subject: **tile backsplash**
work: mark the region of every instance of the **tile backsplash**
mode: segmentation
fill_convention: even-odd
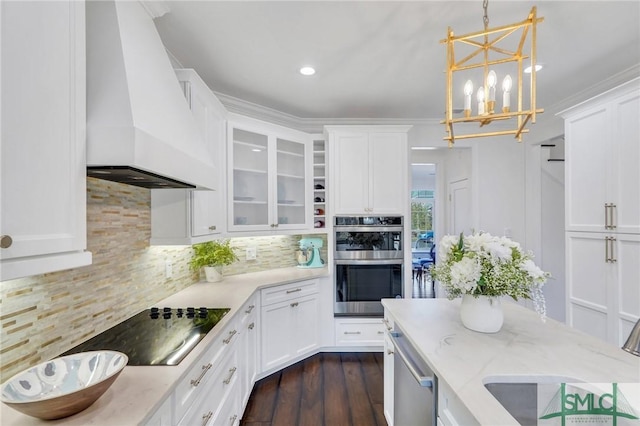
[[[198,274],[191,271],[188,264],[192,251],[190,246],[149,246],[150,232],[150,190],[112,182],[87,178],[87,225],[88,249],[93,255],[93,262],[90,266],[13,280],[0,283],[0,382],[30,366],[56,356],[79,343],[198,281]],[[295,266],[295,253],[299,236],[285,236],[232,238],[231,242],[240,260],[224,269],[224,276],[277,268]],[[246,261],[245,250],[249,247],[256,247],[257,260]],[[173,263],[173,278],[165,278],[165,261]]]

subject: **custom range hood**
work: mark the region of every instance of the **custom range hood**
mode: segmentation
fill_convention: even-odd
[[[87,65],[87,175],[148,188],[187,188],[218,189],[217,174],[214,162],[185,99],[178,81],[152,19],[139,1],[100,1],[86,2]]]

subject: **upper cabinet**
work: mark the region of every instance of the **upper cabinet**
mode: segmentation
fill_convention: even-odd
[[[236,116],[228,125],[228,231],[239,231],[304,230],[311,227],[311,208],[312,156],[310,135],[304,133],[240,116]]]
[[[637,121],[640,116],[640,79],[636,79],[618,88],[564,112],[566,148],[565,176],[566,188],[566,230],[571,231],[631,233],[640,233],[640,168],[638,164],[640,157],[640,128]]]
[[[170,244],[192,244],[212,240],[224,231],[225,224],[224,195],[224,148],[226,137],[226,109],[193,69],[178,69],[176,74],[183,90],[188,104],[204,139],[211,158],[216,167],[215,172],[216,190],[155,189],[151,194],[151,207],[152,233],[151,244],[163,245]]]
[[[411,126],[326,126],[324,131],[327,135],[329,155],[331,167],[330,174],[330,182],[332,198],[332,214],[404,214],[407,207],[408,181],[408,148],[407,133]]]
[[[91,253],[86,251],[86,125],[85,92],[86,88],[85,53],[85,4],[80,1],[57,1],[53,2],[0,2],[1,30],[1,85],[2,97],[0,158],[1,188],[0,194],[1,218],[0,281],[91,264]]]

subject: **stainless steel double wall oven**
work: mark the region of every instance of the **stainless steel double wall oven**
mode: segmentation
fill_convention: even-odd
[[[334,259],[335,265],[335,297],[334,312],[336,316],[383,316],[383,308],[380,302],[382,298],[404,297],[403,290],[403,218],[398,216],[386,217],[354,216],[335,216],[334,221],[335,243]]]

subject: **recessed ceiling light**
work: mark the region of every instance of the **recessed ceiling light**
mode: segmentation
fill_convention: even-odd
[[[262,150],[258,148],[252,148],[252,151],[255,152],[262,152]]]
[[[309,66],[307,66],[300,68],[300,71],[299,71],[302,75],[309,76],[314,75],[316,71],[315,70],[314,68]]]
[[[525,68],[523,72],[529,74],[531,73],[533,67],[529,66]],[[543,67],[543,64],[538,64],[540,63],[536,64],[536,72],[540,71]]]
[[[413,150],[435,150],[438,148],[436,147],[427,147],[419,146],[415,146],[410,148]]]

